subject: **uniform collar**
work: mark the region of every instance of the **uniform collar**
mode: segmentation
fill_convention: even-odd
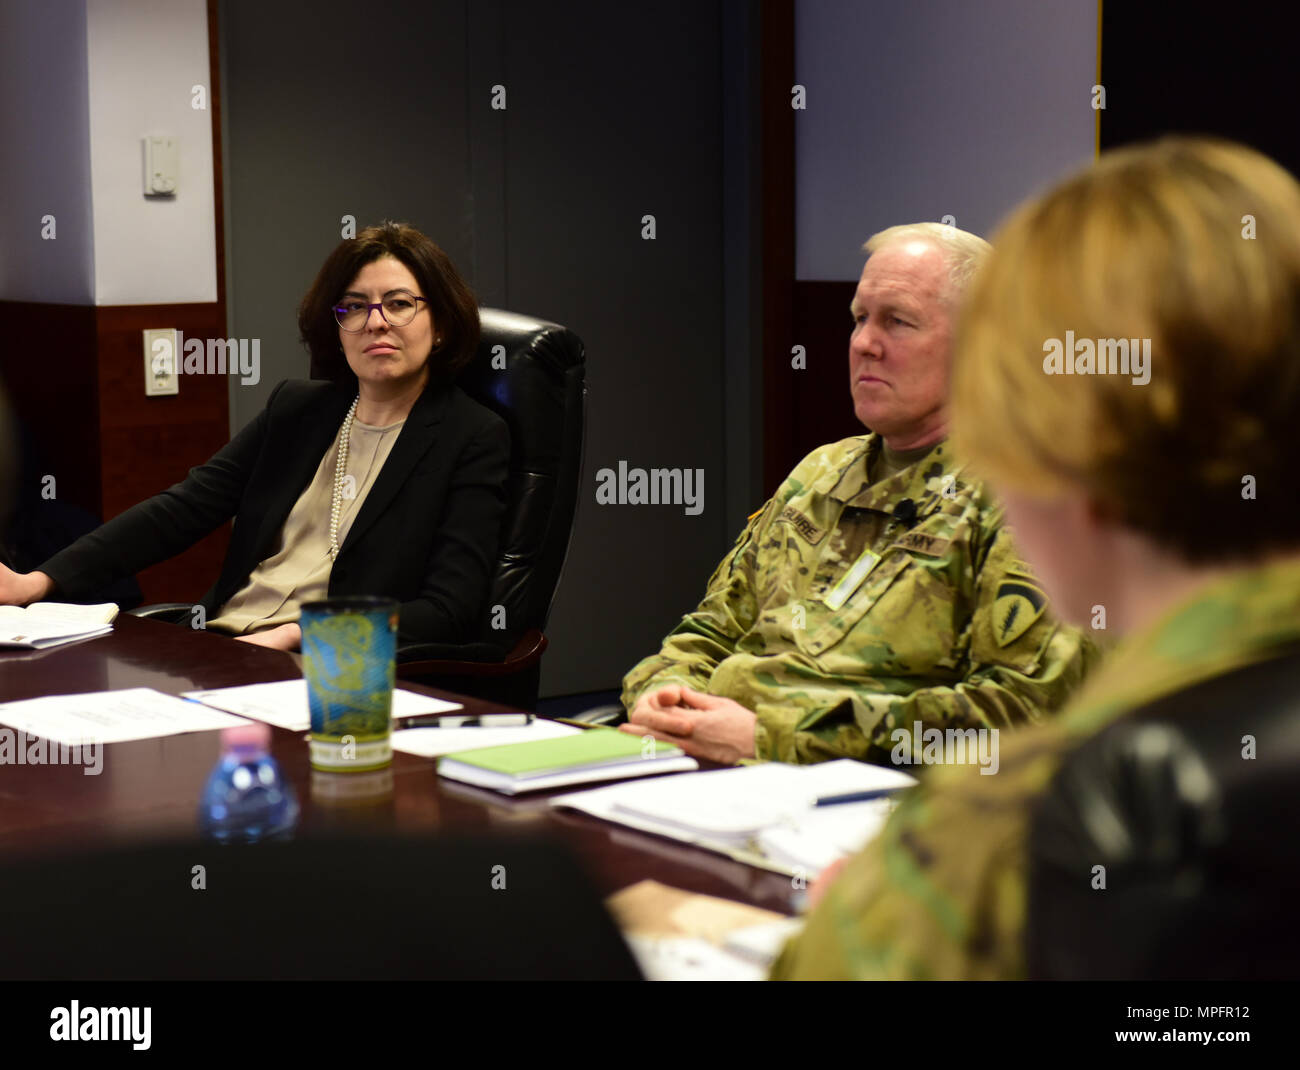
[[[909,499],[916,503],[918,517],[926,515],[937,507],[944,490],[944,476],[951,474],[955,480],[948,485],[961,490],[965,485],[955,479],[962,467],[953,460],[950,444],[946,439],[936,443],[930,452],[907,468],[888,479],[873,485],[868,474],[869,462],[878,455],[883,443],[878,434],[872,433],[863,438],[863,446],[841,470],[828,474],[817,489],[844,505],[888,513],[903,499]]]
[[[1240,569],[1193,592],[1142,631],[1121,640],[1071,703],[1066,716],[1070,725],[1090,732],[1124,710],[1136,708],[1207,678],[1265,658],[1300,643],[1300,560],[1293,557]]]

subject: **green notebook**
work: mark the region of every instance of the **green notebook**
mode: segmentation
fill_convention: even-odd
[[[685,769],[697,769],[697,764],[674,745],[654,740],[651,751],[643,738],[604,727],[594,727],[569,736],[473,749],[444,756],[438,761],[438,771],[441,776],[512,793],[601,779],[612,779]]]

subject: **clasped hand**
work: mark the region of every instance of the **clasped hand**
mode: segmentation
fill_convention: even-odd
[[[740,759],[753,757],[756,714],[732,700],[696,691],[688,687],[672,684],[643,695],[630,713],[628,723],[620,726],[621,731],[636,735],[646,735],[674,744],[691,756],[726,764],[736,764]]]

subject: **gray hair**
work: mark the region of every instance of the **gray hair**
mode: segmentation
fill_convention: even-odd
[[[908,240],[918,239],[928,241],[937,247],[943,255],[948,267],[948,292],[946,297],[950,304],[957,304],[976,270],[992,250],[990,243],[978,236],[950,225],[932,222],[921,222],[893,226],[873,234],[863,246],[863,250],[870,255],[886,247]]]

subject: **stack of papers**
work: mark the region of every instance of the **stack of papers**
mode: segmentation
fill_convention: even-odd
[[[217,730],[247,724],[246,720],[147,688],[135,688],[94,693],[49,696],[0,704],[0,723],[29,735],[70,745],[86,743],[113,743],[153,738],[190,732]]]
[[[786,874],[813,877],[835,860],[856,852],[881,829],[892,807],[889,797],[822,807],[815,805],[818,798],[856,792],[901,790],[916,783],[914,778],[897,770],[844,759],[810,766],[773,763],[672,777],[652,782],[614,786],[552,798],[551,805],[579,810],[607,820],[711,849],[740,861]]]
[[[449,754],[438,762],[440,776],[513,795],[518,793],[596,781],[645,776],[659,773],[698,769],[698,763],[673,745],[655,741],[652,750],[644,739],[609,728],[597,727],[553,738],[486,747]]]
[[[87,605],[41,602],[24,607],[12,606],[0,606],[0,648],[44,649],[83,639],[101,636],[112,631],[112,623],[120,608],[114,603]]]
[[[803,927],[800,919],[783,920],[736,930],[727,936],[721,946],[696,937],[650,936],[637,933],[624,934],[624,938],[646,979],[652,981],[758,981],[766,979],[774,962],[787,941]]]
[[[754,963],[698,938],[682,937],[654,937],[630,934],[623,937],[645,979],[651,981],[762,981],[769,971],[762,965]]]
[[[310,713],[306,679],[293,679],[284,681],[237,686],[212,690],[191,691],[183,693],[184,697],[209,706],[293,731],[308,731],[310,727]],[[396,718],[446,712],[463,708],[461,704],[449,702],[396,688],[393,693],[392,716]]]
[[[803,925],[801,920],[730,900],[688,892],[647,879],[611,895],[606,903],[647,980],[762,980],[785,943]]]

